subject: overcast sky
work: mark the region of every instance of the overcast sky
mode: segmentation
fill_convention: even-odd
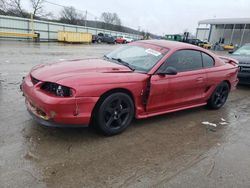
[[[78,9],[83,11],[88,10],[90,14],[88,15],[90,19],[94,19],[95,16],[99,18],[102,12],[116,12],[122,20],[122,24],[136,29],[140,26],[141,29],[157,34],[183,33],[183,31],[187,29],[193,33],[195,33],[198,21],[204,19],[219,18],[250,17],[250,0],[149,0],[85,0],[47,0],[52,2],[67,6],[73,6]],[[44,5],[48,11],[50,11],[57,15],[61,8],[61,7],[46,3]],[[29,0],[23,0],[23,4],[24,8],[29,9]]]

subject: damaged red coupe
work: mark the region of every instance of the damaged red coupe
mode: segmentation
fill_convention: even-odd
[[[41,124],[48,126],[66,127],[85,126],[92,124],[98,128],[101,132],[107,135],[112,135],[120,133],[126,129],[134,118],[139,119],[200,106],[206,105],[213,109],[219,109],[224,105],[228,97],[229,92],[235,88],[238,82],[237,76],[238,70],[238,64],[235,60],[224,57],[219,57],[208,51],[199,47],[183,43],[158,40],[149,40],[147,41],[138,41],[117,49],[100,59],[89,59],[68,61],[50,64],[43,64],[35,67],[31,71],[24,79],[21,85],[26,101],[27,108],[31,115]]]

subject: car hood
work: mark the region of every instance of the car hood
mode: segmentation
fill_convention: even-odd
[[[89,84],[88,85],[100,83],[104,83],[127,82],[134,81],[138,80],[138,75],[146,75],[144,74],[136,73],[125,66],[121,65],[102,59],[86,59],[82,60],[76,60],[66,61],[55,63],[38,65],[31,70],[31,76],[38,80],[45,82],[52,82],[67,85],[78,85],[85,84],[83,85]],[[135,75],[137,75],[135,79]]]
[[[245,65],[250,66],[250,56],[246,56],[232,55],[232,56],[229,57],[233,57],[231,58],[235,59],[239,61],[239,65]]]

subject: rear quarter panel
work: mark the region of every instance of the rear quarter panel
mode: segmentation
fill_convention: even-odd
[[[233,63],[226,62],[217,57],[214,59],[216,60],[216,64],[215,67],[204,69],[206,73],[207,77],[208,92],[206,94],[206,99],[208,99],[212,94],[215,89],[221,82],[226,81],[229,83],[231,91],[235,89],[237,85],[238,81],[237,75],[238,73],[238,65],[236,61]]]

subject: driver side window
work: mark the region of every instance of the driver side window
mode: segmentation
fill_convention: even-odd
[[[200,52],[199,51],[191,50],[180,50],[178,51],[177,51],[169,57],[166,61],[160,68],[161,72],[162,71],[166,70],[167,67],[174,67],[177,71],[178,72],[182,72],[196,70],[202,69],[202,57]]]

